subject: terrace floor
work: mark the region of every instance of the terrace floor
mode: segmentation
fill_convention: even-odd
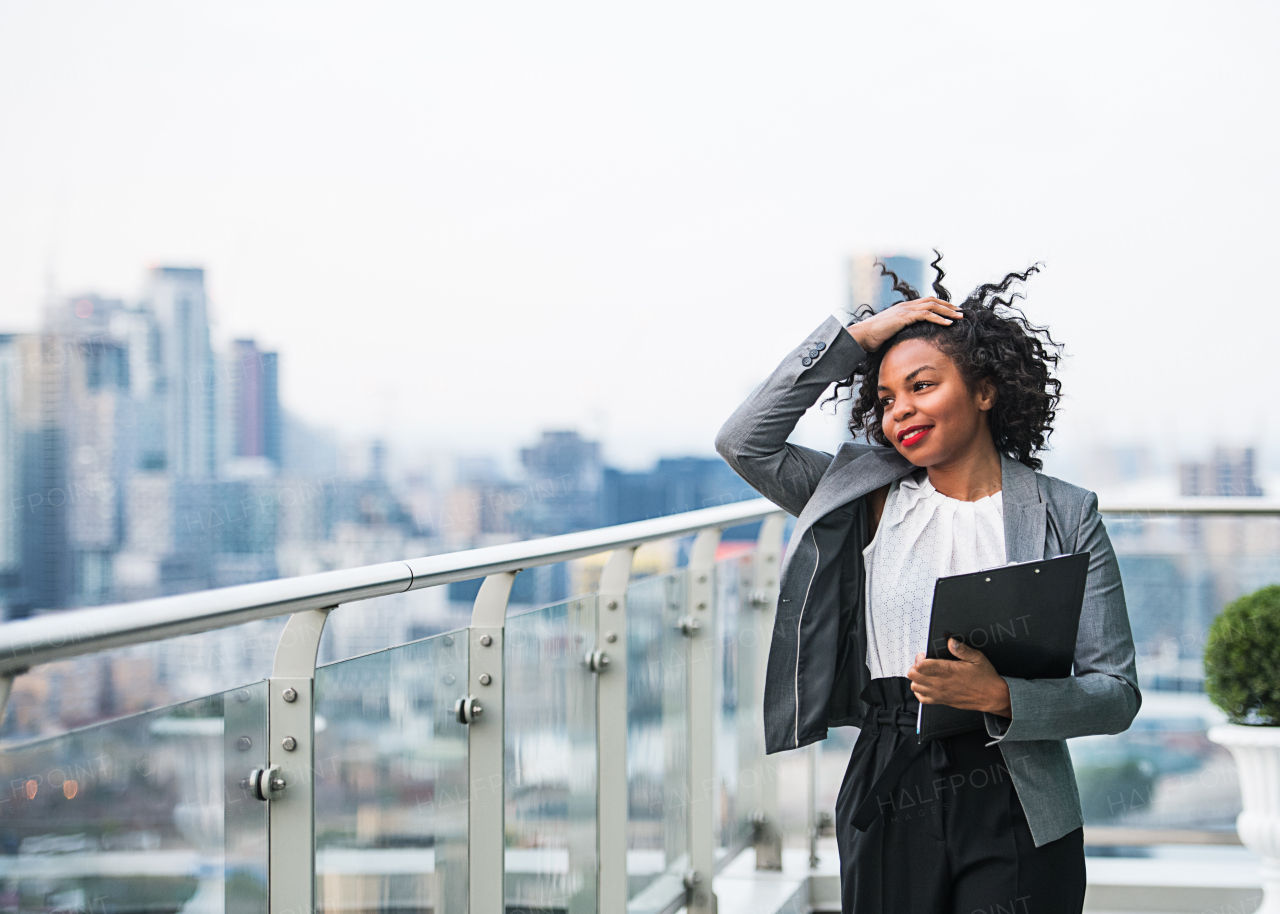
[[[1088,887],[1084,910],[1090,914],[1116,914],[1139,911],[1143,914],[1250,914],[1260,906],[1262,897],[1258,858],[1241,847],[1151,847],[1148,857],[1086,856]],[[719,911],[735,914],[804,914],[808,912],[839,912],[838,852],[833,838],[820,841],[818,867],[809,869],[807,848],[785,848],[782,872],[755,871],[755,851],[749,847],[714,879]]]

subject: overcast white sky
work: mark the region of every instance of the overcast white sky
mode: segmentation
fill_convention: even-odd
[[[1213,442],[1262,444],[1272,465],[1280,448],[1275,398],[1278,33],[1275,4],[899,4],[482,3],[0,3],[0,329],[34,328],[51,266],[57,290],[134,294],[149,263],[206,266],[219,340],[250,335],[281,351],[285,406],[314,422],[430,447],[504,451],[530,441],[542,427],[573,425],[603,437],[610,461],[636,467],[663,453],[711,453],[714,433],[735,405],[843,299],[844,257],[858,251],[945,252],[954,292],[1039,259],[1047,269],[1029,285],[1030,310],[1069,344],[1061,446],[1143,441],[1168,454],[1205,452]]]

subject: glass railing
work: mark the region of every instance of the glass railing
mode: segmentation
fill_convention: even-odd
[[[315,732],[315,791],[316,909],[326,913],[374,910],[466,911],[468,878],[467,855],[467,738],[453,708],[466,691],[468,660],[465,632],[441,634],[424,640],[319,667],[316,671]]]
[[[596,649],[596,598],[586,597],[508,617],[505,639],[506,728],[505,733],[505,896],[507,908],[525,911],[561,910],[574,912],[596,910],[596,690],[591,658]]]
[[[328,624],[344,611],[296,582],[285,597],[302,604],[284,621],[260,618],[236,629],[191,621],[191,604],[163,602],[118,610],[150,619],[168,613],[179,637],[121,647],[118,638],[97,651],[28,639],[46,677],[17,678],[25,732],[56,729],[60,714],[34,715],[33,690],[81,672],[66,692],[99,716],[112,716],[87,698],[95,685],[150,682],[149,694],[181,693],[239,670],[268,673],[268,678],[191,701],[3,745],[0,766],[7,796],[0,808],[0,911],[346,912],[614,912],[712,911],[711,878],[759,834],[777,834],[773,776],[765,770],[759,690],[775,604],[783,524],[775,507],[713,509],[706,525],[659,521],[679,534],[683,568],[631,580],[635,545],[661,536],[617,536],[597,592],[531,609],[508,608],[516,573],[494,565],[531,565],[591,554],[578,534],[539,541],[543,555],[475,562],[492,571],[478,590],[470,626],[327,663],[315,662],[351,646],[387,644],[394,634]],[[337,585],[386,592],[461,576],[434,556],[437,568],[390,569]],[[374,592],[350,619],[391,621],[408,596]],[[204,611],[221,601],[241,613],[261,585],[248,590],[197,595]],[[766,517],[759,540],[720,544],[720,529]],[[82,619],[90,641],[101,627]]]
[[[600,553],[564,537],[538,541],[543,552],[474,562],[487,571],[469,626],[334,662],[321,637],[333,604],[300,589],[288,625],[267,620],[130,648],[118,647],[67,659],[61,646],[40,669],[96,669],[93,660],[113,658],[100,690],[148,680],[167,645],[232,644],[234,631],[252,634],[245,652],[269,677],[198,699],[31,739],[30,701],[19,737],[0,750],[0,910],[403,912],[667,914],[685,905],[692,914],[712,911],[711,879],[745,848],[754,848],[758,868],[780,866],[783,842],[809,846],[830,816],[856,731],[838,728],[821,745],[765,757],[762,728],[763,679],[777,596],[784,519],[771,506],[737,507],[682,543],[683,567],[632,580],[635,544],[660,539],[656,526],[640,538],[590,531],[612,547],[596,592],[554,604],[506,613],[516,568]],[[1093,844],[1232,841],[1239,794],[1232,761],[1204,735],[1220,718],[1195,685],[1196,657],[1214,606],[1280,576],[1280,520],[1258,517],[1233,532],[1216,518],[1109,518],[1139,644],[1144,709],[1127,733],[1069,741]],[[432,557],[403,574],[405,592],[458,579],[465,562]],[[1179,645],[1179,677],[1145,681],[1152,656],[1173,670],[1173,647],[1145,633],[1161,630],[1160,614]],[[720,528],[766,516],[756,541],[720,542]],[[374,594],[362,619],[392,617],[376,607],[406,605],[406,594]],[[198,682],[204,671],[169,663],[168,681]],[[389,636],[373,632],[342,643],[385,645]],[[264,632],[277,642],[273,669],[260,642]],[[367,573],[355,586],[375,591],[387,585]],[[24,695],[50,682],[33,675]],[[213,664],[219,677],[242,661]],[[1234,555],[1221,543],[1252,543]],[[1192,605],[1182,587],[1199,587]]]
[[[1280,517],[1238,514],[1170,515],[1146,511],[1107,514],[1105,520],[1118,556],[1136,648],[1139,681],[1144,702],[1132,726],[1122,734],[1085,737],[1069,741],[1086,822],[1098,842],[1121,845],[1143,840],[1236,843],[1235,824],[1241,807],[1235,762],[1225,748],[1208,740],[1207,729],[1226,720],[1204,693],[1203,653],[1209,626],[1224,604],[1268,584],[1280,583]]]
[[[687,570],[682,570],[636,582],[628,588],[627,646],[628,652],[626,772],[628,795],[628,841],[627,854],[628,910],[636,914],[661,911],[680,890],[684,873],[688,868],[687,820],[688,748],[687,675],[689,639],[681,633],[680,622],[687,614]]]
[[[267,740],[267,684],[258,682],[220,694],[76,730],[55,737],[6,747],[0,755],[0,774],[6,787],[0,815],[0,909],[18,911],[154,910],[268,912],[268,810],[249,795],[247,777],[252,770],[265,768]]]

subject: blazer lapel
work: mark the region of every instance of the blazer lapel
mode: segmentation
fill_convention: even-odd
[[[1006,551],[1006,561],[1015,562],[1032,561],[1044,558],[1046,525],[1046,505],[1041,501],[1034,471],[1017,461],[1002,455],[1002,497]]]
[[[822,479],[798,518],[790,542],[797,543],[811,525],[830,512],[915,470],[914,465],[892,448],[874,448],[831,472]],[[1002,498],[1007,562],[1035,561],[1045,557],[1046,505],[1041,501],[1035,471],[1002,454]],[[785,559],[789,560],[792,552],[789,548]]]
[[[794,536],[797,540],[807,528],[830,512],[910,472],[915,467],[894,449],[879,447],[868,451],[831,472],[822,479],[797,519]]]

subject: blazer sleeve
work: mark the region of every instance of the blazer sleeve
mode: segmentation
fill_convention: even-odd
[[[719,454],[753,488],[792,515],[799,516],[831,462],[834,455],[786,442],[799,420],[833,382],[848,378],[867,355],[835,316],[830,316],[800,345],[793,349],[767,379],[757,387],[720,428],[714,443]]]
[[[1128,729],[1142,702],[1136,675],[1134,644],[1128,619],[1118,563],[1097,506],[1097,495],[1089,492],[1083,502],[1075,552],[1087,551],[1091,556],[1074,659],[1074,675],[1061,679],[1030,680],[1008,677],[1012,719],[985,713],[987,731],[996,741],[1059,740],[1093,734],[1115,734]]]

